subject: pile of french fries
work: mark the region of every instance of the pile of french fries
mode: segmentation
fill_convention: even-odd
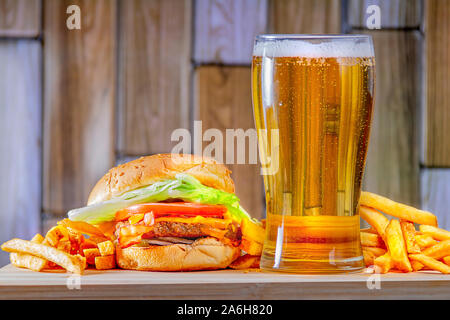
[[[260,257],[262,253],[264,238],[265,231],[263,227],[249,220],[245,219],[241,223],[241,227],[242,237],[241,241],[240,248],[245,254],[241,256],[232,263],[229,267],[233,269],[243,270],[244,269],[255,268],[259,268],[260,261]]]
[[[13,239],[4,243],[0,248],[10,253],[10,260],[12,264],[18,267],[30,269],[37,272],[61,268],[73,273],[82,274],[87,267],[93,267],[98,270],[112,269],[116,267],[115,249],[113,233],[103,231],[98,227],[82,221],[72,221],[68,219],[64,219],[48,231],[45,237],[37,233],[30,241],[19,239]],[[243,220],[241,227],[242,235],[242,240],[239,247],[244,253],[228,267],[235,269],[259,268],[260,257],[262,250],[264,238],[264,228],[249,220]]]
[[[105,233],[95,226],[84,222],[72,221],[67,219],[58,222],[58,225],[51,228],[44,237],[37,233],[30,241],[19,239],[13,239],[4,243],[1,247],[4,251],[10,252],[10,260],[12,264],[18,267],[30,269],[34,271],[39,271],[55,269],[64,269],[72,273],[81,274],[89,266],[95,267],[95,269],[103,270],[115,268],[116,263],[115,254],[115,247],[112,241],[111,235]]]
[[[360,200],[360,215],[372,228],[361,230],[360,235],[364,259],[366,266],[374,266],[376,272],[385,273],[392,271],[409,272],[423,270],[434,270],[446,274],[450,274],[450,232],[438,227],[436,216],[432,213],[414,208],[368,192],[362,192]],[[389,220],[383,213],[398,218]],[[415,224],[419,224],[419,230],[416,230]]]
[[[434,270],[446,274],[450,274],[450,232],[438,227],[436,216],[432,213],[414,208],[368,192],[361,192],[359,215],[372,227],[365,229],[361,229],[360,235],[365,265],[369,267],[374,266],[379,273],[386,273],[392,271],[409,272],[423,270]],[[70,272],[80,274],[89,266],[99,270],[112,269],[116,267],[114,238],[112,233],[102,230],[98,227],[85,222],[64,219],[48,231],[44,237],[37,233],[30,241],[19,239],[13,239],[4,243],[0,248],[10,253],[10,259],[12,264],[18,267],[39,271],[50,269],[64,269]],[[242,238],[240,246],[243,254],[229,266],[233,269],[240,269],[259,268],[260,259],[264,241],[264,220],[262,226],[249,220],[243,220],[241,224]],[[396,217],[389,220],[384,214]],[[417,230],[415,224],[420,225]]]

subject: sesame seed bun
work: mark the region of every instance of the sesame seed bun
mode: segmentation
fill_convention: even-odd
[[[234,193],[234,184],[230,176],[231,172],[224,165],[217,162],[213,159],[194,155],[162,154],[156,154],[158,155],[146,156],[110,169],[97,183],[91,192],[88,199],[88,205],[105,201],[132,190],[155,183],[162,180],[175,178],[175,175],[179,173],[186,173],[196,178],[204,185],[231,193]]]

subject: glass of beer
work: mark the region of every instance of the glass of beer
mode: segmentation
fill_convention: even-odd
[[[252,65],[252,94],[256,127],[258,131],[259,149],[266,194],[266,234],[261,263],[262,270],[302,273],[321,273],[354,272],[364,267],[359,234],[360,224],[358,209],[361,186],[367,151],[373,103],[375,75],[375,61],[371,37],[366,35],[261,35],[256,37]]]

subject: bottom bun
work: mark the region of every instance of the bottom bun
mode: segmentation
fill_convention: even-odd
[[[118,245],[116,255],[118,267],[125,269],[151,271],[180,271],[209,270],[226,268],[236,259],[240,256],[240,250],[239,248],[224,244],[215,238],[208,237],[198,239],[189,245],[185,244],[178,244],[163,246],[135,247],[129,247],[122,250]]]

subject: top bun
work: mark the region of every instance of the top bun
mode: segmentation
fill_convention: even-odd
[[[129,191],[167,179],[173,179],[177,173],[185,173],[191,175],[197,179],[203,184],[230,193],[234,193],[234,184],[230,176],[231,171],[221,164],[210,158],[193,155],[165,154],[156,154],[158,155],[146,156],[120,165],[109,170],[97,183],[91,192],[88,199],[88,205],[105,201]]]

